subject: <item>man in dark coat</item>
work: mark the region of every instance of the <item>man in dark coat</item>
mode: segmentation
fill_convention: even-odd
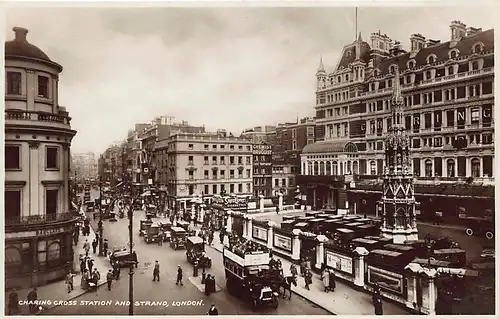
[[[138,268],[138,260],[137,255],[135,251],[133,251],[131,255],[131,258],[134,263],[135,263],[135,267]]]
[[[156,281],[157,278],[158,282],[160,281],[160,268],[159,263],[156,259],[153,271],[153,281]]]
[[[180,265],[178,265],[177,274],[176,286],[177,284],[178,286],[180,282],[181,287],[183,284],[182,280],[183,274],[183,273],[182,269]]]
[[[98,243],[96,239],[95,238],[92,242],[93,255],[94,254],[96,254]]]
[[[34,303],[36,302],[38,298],[37,293],[37,288],[33,288],[28,294],[27,299],[29,306],[29,310],[30,314],[35,314],[37,311],[37,305]]]
[[[108,247],[108,243],[107,239],[104,239],[103,248],[104,256],[107,256]]]
[[[111,286],[113,278],[113,273],[111,269],[110,268],[106,276],[108,290],[111,291]]]
[[[116,280],[120,280],[119,279],[121,271],[118,261],[116,261],[113,265],[113,270]]]
[[[19,298],[16,289],[13,289],[9,295],[8,311],[8,315],[15,315],[19,313]]]

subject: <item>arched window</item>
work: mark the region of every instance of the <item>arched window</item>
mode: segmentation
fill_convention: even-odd
[[[391,66],[390,67],[390,72],[391,74],[395,74],[395,66],[393,65]]]
[[[314,168],[313,176],[314,175],[319,175],[319,167],[318,162],[314,162],[313,166]]]
[[[376,163],[375,161],[371,161],[370,164],[370,175],[375,175],[377,174],[376,167]]]
[[[350,174],[352,173],[351,165],[351,161],[348,161],[347,164],[347,170],[346,168],[347,172],[345,173]]]
[[[452,50],[454,51],[451,51],[449,55],[450,59],[456,59],[458,55],[456,50]]]
[[[331,168],[331,163],[332,162],[329,161],[325,162],[326,168],[325,166],[326,171],[325,175],[332,175]]]
[[[429,159],[425,161],[425,177],[432,177],[432,161]]]
[[[471,165],[472,177],[481,177],[480,166],[480,160],[477,158],[473,158],[471,161]]]
[[[429,57],[428,55],[427,62],[429,64],[431,64],[435,62],[436,60],[435,56],[434,55],[430,55]]]
[[[447,177],[455,177],[455,161],[453,159],[449,159],[448,161],[447,159]]]
[[[348,81],[349,81],[349,76],[347,73],[345,76],[345,80]]]
[[[341,78],[339,75],[337,78],[337,83],[341,83]]]
[[[475,53],[479,53],[483,51],[483,45],[482,43],[478,43],[474,45],[473,48],[472,52]]]
[[[332,175],[338,175],[338,165],[336,161],[334,161],[333,164],[333,168]]]
[[[18,248],[14,247],[7,247],[5,250],[5,265],[6,269],[8,272],[12,271],[16,271],[17,272],[21,267],[22,262],[21,258],[21,254]]]
[[[374,76],[378,76],[380,72],[379,71],[378,69],[374,69],[373,74]]]
[[[359,172],[359,166],[357,161],[354,161],[353,164],[353,174],[358,174]]]
[[[415,67],[415,62],[414,60],[410,60],[407,65],[408,68],[411,69]]]

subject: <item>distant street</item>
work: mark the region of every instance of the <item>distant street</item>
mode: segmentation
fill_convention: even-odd
[[[198,301],[202,300],[202,306],[188,306],[178,307],[150,306],[136,307],[133,312],[137,315],[157,315],[161,314],[176,315],[204,315],[210,306],[211,302],[215,302],[221,315],[248,315],[255,314],[249,305],[225,292],[225,278],[221,254],[212,248],[206,248],[207,254],[212,259],[214,267],[206,272],[215,275],[217,285],[221,286],[223,290],[207,297],[189,281],[188,277],[192,276],[193,267],[186,260],[185,250],[174,251],[166,242],[162,247],[155,244],[146,244],[143,239],[138,235],[140,222],[144,217],[144,212],[134,211],[133,227],[135,248],[140,264],[134,276],[134,300],[153,301],[166,301],[170,302],[187,300]],[[297,295],[294,295],[291,301],[281,300],[278,309],[264,308],[258,310],[257,314],[278,315],[325,315],[330,314]],[[128,306],[61,306],[45,312],[49,315],[72,315],[76,314],[93,315],[128,315]],[[96,293],[88,293],[78,298],[77,302],[88,300],[111,300],[128,301],[128,270],[123,267],[120,280],[113,283],[112,291],[108,291],[104,286]],[[110,247],[128,244],[128,220],[119,218],[117,222],[104,221],[104,237],[110,241]],[[175,286],[176,266],[180,264],[184,271],[184,286]],[[152,282],[152,273],[155,260],[159,261],[161,269],[161,282]]]

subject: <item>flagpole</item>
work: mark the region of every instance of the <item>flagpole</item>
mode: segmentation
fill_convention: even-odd
[[[358,7],[356,7],[355,10],[355,40],[357,40],[358,28]]]

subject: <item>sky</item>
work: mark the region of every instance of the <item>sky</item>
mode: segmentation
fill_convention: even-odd
[[[238,136],[244,128],[295,121],[297,117],[314,116],[316,72],[321,55],[327,72],[334,68],[343,46],[354,41],[356,32],[355,21],[355,9],[351,7],[193,7],[120,8],[114,7],[23,7],[7,9],[5,36],[7,41],[13,39],[12,27],[19,26],[29,29],[27,40],[41,49],[54,61],[62,65],[64,69],[59,82],[59,104],[66,107],[72,118],[72,128],[78,131],[72,143],[72,152],[102,152],[113,143],[126,139],[128,131],[137,123],[148,123],[156,116],[174,116],[178,122],[185,120],[194,125],[205,125],[208,131],[224,128]],[[494,27],[493,11],[480,7],[435,7],[427,5],[414,7],[358,7],[358,30],[366,41],[371,33],[379,30],[408,47],[410,34],[420,33],[426,37],[446,41],[450,36],[449,22],[459,20],[470,26],[489,29]]]

